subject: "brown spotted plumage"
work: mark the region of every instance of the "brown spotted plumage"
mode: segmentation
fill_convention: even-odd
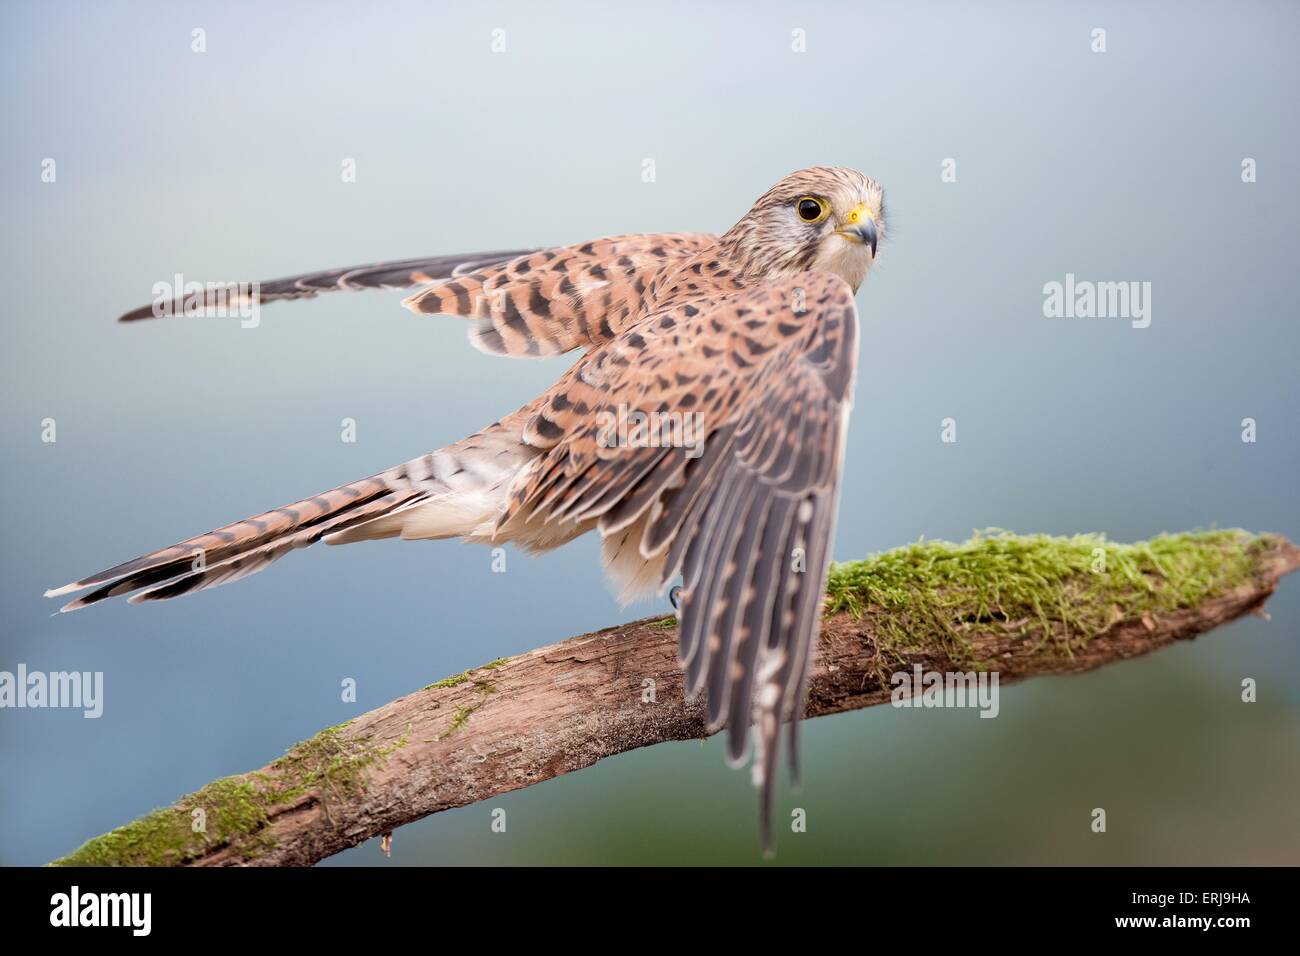
[[[454,315],[476,319],[470,334],[472,343],[485,352],[515,356],[546,356],[602,345],[644,314],[656,278],[684,259],[717,242],[714,236],[685,234],[662,236],[616,236],[563,248],[542,250],[414,292],[403,304],[417,313]]]
[[[797,732],[824,589],[854,377],[857,325],[853,295],[872,265],[884,227],[882,188],[851,169],[818,167],[794,173],[775,186],[723,237],[698,234],[617,236],[554,249],[441,257],[324,272],[261,284],[259,301],[302,297],[333,289],[422,286],[403,303],[415,312],[469,317],[471,341],[484,351],[513,357],[586,351],[547,393],[473,436],[365,479],[181,542],[46,593],[56,595],[91,589],[62,608],[71,611],[123,593],[133,602],[167,599],[212,587],[256,572],[295,547],[390,537],[514,541],[531,551],[546,551],[594,529],[602,536],[605,566],[627,599],[656,592],[682,577],[680,656],[689,693],[705,692],[710,725],[727,729],[727,758],[743,762],[753,739],[764,843],[771,845],[770,817],[780,725],[788,721],[791,770],[797,774]],[[147,306],[122,317],[130,321],[157,314]]]

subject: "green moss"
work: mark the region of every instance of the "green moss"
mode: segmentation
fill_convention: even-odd
[[[475,670],[490,669],[498,669],[509,662],[509,658],[502,657],[476,668],[472,668],[459,674],[448,677],[424,686],[421,690],[427,690],[454,687],[471,680],[471,676]]]
[[[448,677],[427,685],[421,689],[426,690],[454,687],[469,680],[469,672],[467,671],[461,674]]]
[[[299,743],[270,765],[270,773],[257,772],[220,779],[179,800],[175,806],[154,811],[132,823],[91,840],[53,865],[84,866],[166,866],[184,862],[225,844],[245,858],[253,858],[275,844],[266,828],[272,811],[315,791],[327,816],[331,802],[342,794],[354,794],[364,787],[368,770],[408,743],[410,728],[393,744],[376,748],[368,735],[347,736],[343,732],[351,720]],[[203,810],[203,829],[195,833],[193,810]]]
[[[478,705],[461,707],[456,710],[452,716],[447,729],[438,735],[436,739],[441,740],[458,730],[468,719],[473,712],[477,709]]]
[[[192,834],[189,812],[174,807],[153,812],[125,826],[93,839],[69,855],[53,862],[54,866],[111,866],[118,865],[163,866],[172,865],[190,856],[204,845],[201,835]]]
[[[1045,648],[1068,654],[1122,618],[1140,619],[1194,606],[1244,583],[1254,570],[1258,554],[1270,541],[1236,529],[1165,535],[1134,544],[1115,544],[1096,534],[1057,537],[988,530],[961,544],[938,541],[922,542],[857,561],[833,566],[829,577],[827,612],[870,613],[878,644],[886,654],[937,643],[956,659],[970,661],[968,632],[998,621],[1020,637],[1034,638]]]
[[[323,803],[334,797],[354,794],[363,788],[367,770],[407,743],[409,731],[398,741],[387,747],[374,747],[369,735],[347,736],[342,733],[345,724],[324,731],[296,745],[270,765],[282,782],[270,794],[276,803],[289,802],[312,790],[319,790]]]
[[[674,615],[649,623],[649,627],[660,629],[671,629],[677,627],[678,623],[678,618]]]
[[[165,866],[180,863],[216,846],[229,843],[235,845],[244,856],[254,855],[264,843],[252,838],[267,822],[267,795],[247,776],[233,776],[220,779],[183,798],[175,806],[155,811],[129,824],[89,841],[70,855],[55,861],[53,865],[84,866]],[[196,810],[202,810],[203,829],[195,832]]]
[[[452,715],[447,728],[432,739],[438,741],[444,739],[462,727],[473,713],[477,711],[485,702],[487,696],[495,692],[495,688],[490,682],[482,680],[475,680],[475,689],[481,696],[471,704],[460,706]]]

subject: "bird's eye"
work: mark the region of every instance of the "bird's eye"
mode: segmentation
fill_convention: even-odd
[[[806,197],[799,200],[797,204],[797,211],[800,218],[805,222],[812,223],[820,221],[826,214],[825,206],[820,200],[810,197]]]

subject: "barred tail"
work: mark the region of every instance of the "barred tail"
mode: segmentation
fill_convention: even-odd
[[[308,546],[327,534],[351,528],[403,509],[427,494],[424,490],[406,483],[404,488],[394,481],[393,469],[257,515],[150,553],[45,593],[48,598],[91,588],[95,589],[63,606],[60,611],[77,610],[115,596],[131,593],[130,603],[169,599],[226,583],[257,572],[291,550]]]

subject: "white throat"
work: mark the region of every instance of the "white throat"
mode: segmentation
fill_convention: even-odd
[[[846,281],[855,292],[864,280],[873,262],[869,247],[862,243],[852,241],[833,233],[824,241],[812,268],[833,273]]]

